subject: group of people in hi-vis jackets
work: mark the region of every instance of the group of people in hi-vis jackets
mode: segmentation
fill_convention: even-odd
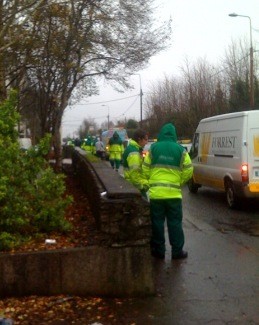
[[[81,143],[81,148],[87,152],[85,153],[94,154],[95,154],[95,139],[93,137],[89,135],[90,136],[88,136],[84,139],[82,145]]]
[[[165,242],[164,225],[166,220],[168,230],[169,240],[171,247],[171,259],[182,259],[187,257],[188,253],[183,248],[185,240],[182,225],[183,212],[182,211],[182,186],[192,177],[193,171],[192,162],[187,150],[183,146],[177,142],[177,137],[175,128],[172,123],[167,123],[161,128],[156,141],[152,145],[143,159],[142,151],[145,145],[148,141],[148,133],[142,129],[137,129],[125,149],[122,140],[116,130],[108,141],[109,159],[112,168],[117,172],[122,162],[123,166],[123,172],[125,180],[130,182],[140,191],[144,198],[148,198],[150,209],[150,215],[152,227],[152,233],[150,241],[151,253],[155,258],[164,259],[166,249]],[[85,151],[93,154],[97,153],[95,143],[98,143],[98,152],[100,148],[100,138],[95,141],[88,137],[81,146]]]
[[[109,160],[112,168],[118,171],[120,167],[122,159],[122,155],[124,151],[124,145],[118,133],[115,131],[112,136],[109,140],[107,146],[107,151],[109,154]],[[92,136],[87,136],[82,143],[80,147],[85,151],[86,151],[86,153],[95,155],[102,159],[105,159],[106,154],[106,150],[104,144],[100,138],[101,137],[97,137],[93,138]]]
[[[157,138],[157,141],[153,143],[143,159],[141,152],[148,140],[148,133],[141,129],[136,130],[133,136],[124,152],[123,156],[124,178],[137,187],[144,197],[148,193],[152,231],[150,243],[151,251],[152,256],[159,259],[164,259],[166,249],[165,242],[164,225],[166,220],[168,230],[169,240],[171,247],[171,256],[172,260],[186,258],[189,254],[183,250],[184,242],[184,234],[182,226],[182,220],[183,216],[182,207],[182,186],[192,177],[193,169],[191,159],[186,149],[177,142],[177,137],[175,128],[172,123],[167,123],[161,129]]]
[[[89,135],[85,138],[80,146],[86,153],[95,155],[102,159],[106,158],[105,157],[105,150],[104,145],[100,138],[101,137],[93,137]]]

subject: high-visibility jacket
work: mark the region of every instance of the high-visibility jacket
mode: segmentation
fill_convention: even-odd
[[[88,137],[88,138],[84,140],[84,142],[81,146],[81,148],[87,152],[87,153],[91,153],[92,155],[93,151],[93,142],[91,137]]]
[[[149,195],[150,199],[159,199],[182,198],[181,186],[185,183],[192,177],[193,169],[192,163],[189,155],[185,149],[181,145],[177,143],[177,138],[175,128],[170,122],[162,127],[162,128],[158,137],[158,141],[152,144],[149,151],[144,159],[144,162],[142,166],[143,173],[149,179]]]
[[[143,190],[147,190],[148,188],[148,181],[144,176],[142,172],[141,165],[142,167],[143,159],[141,153],[141,147],[136,141],[132,140],[130,140],[129,144],[126,148],[123,155],[124,178],[130,182],[137,188],[142,191]]]
[[[122,159],[122,155],[124,151],[124,148],[123,143],[119,136],[119,134],[115,131],[113,135],[109,140],[108,144],[109,158],[111,160],[120,160]]]

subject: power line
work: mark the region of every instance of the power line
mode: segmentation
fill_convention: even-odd
[[[226,67],[222,69],[217,71],[217,72],[209,76],[211,77],[211,78],[217,75],[226,70],[227,70],[231,69],[228,67]],[[235,63],[239,63],[246,58],[249,57],[250,54],[248,54],[238,60],[236,61],[235,62]]]
[[[135,103],[138,98],[134,98],[136,99],[132,102],[134,103],[131,103],[129,107],[124,111],[125,112],[114,118],[122,117],[121,116],[125,115],[126,112],[130,110]]]
[[[139,97],[139,93],[138,95],[134,95],[118,99],[111,100],[98,102],[94,103],[86,103],[69,105],[69,106],[82,105],[88,106],[89,105],[95,105],[104,103],[108,103],[112,102],[119,101],[126,99],[128,99],[134,97]]]

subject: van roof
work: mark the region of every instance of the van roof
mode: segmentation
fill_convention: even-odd
[[[248,110],[250,111],[245,111],[229,113],[218,115],[213,116],[202,119],[201,122],[211,121],[214,120],[221,119],[225,119],[230,118],[243,116],[248,115],[253,115],[258,116],[259,114],[259,110]]]

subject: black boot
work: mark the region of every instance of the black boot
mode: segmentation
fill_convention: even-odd
[[[188,252],[187,251],[183,251],[183,249],[180,253],[176,254],[173,255],[172,253],[172,259],[183,259],[188,257]]]

